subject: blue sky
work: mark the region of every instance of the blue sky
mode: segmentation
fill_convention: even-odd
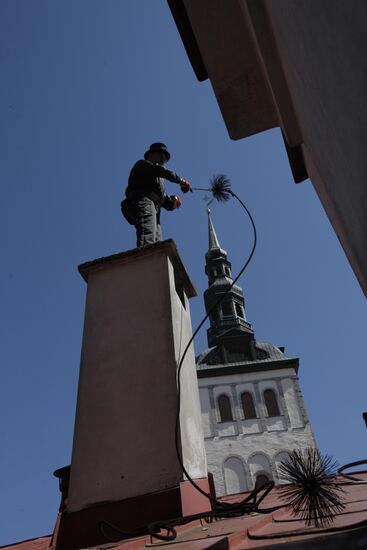
[[[288,355],[300,357],[300,382],[318,445],[342,464],[364,458],[367,435],[360,413],[366,409],[365,340],[366,313],[363,294],[309,180],[298,185],[293,183],[279,128],[236,142],[230,140],[209,82],[197,83],[165,0],[0,0],[1,125],[0,129],[1,233],[1,347],[0,423],[1,453],[0,545],[52,532],[60,497],[52,470],[70,463],[86,286],[77,271],[77,264],[135,247],[134,230],[122,220],[119,205],[131,166],[154,140],[167,142],[172,155],[170,167],[197,186],[206,186],[211,175],[224,172],[231,178],[232,186],[252,211],[258,230],[258,247],[253,260],[240,282],[245,292],[248,320],[253,324],[257,340],[285,346]],[[164,236],[174,238],[199,295],[191,301],[193,325],[197,325],[204,313],[202,293],[206,287],[203,258],[208,245],[204,194],[184,195],[181,210],[162,214]],[[236,274],[251,249],[251,228],[240,207],[234,202],[211,207],[220,243],[227,251]],[[197,354],[206,347],[205,330],[195,342]],[[176,193],[178,188],[167,182],[167,192]]]

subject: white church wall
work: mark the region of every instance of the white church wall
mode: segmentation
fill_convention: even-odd
[[[241,428],[241,433],[244,434],[259,434],[263,431],[261,423],[259,419],[250,419],[246,420],[241,420],[240,424]]]
[[[205,440],[208,464],[208,471],[213,473],[216,490],[219,496],[226,494],[226,489],[224,481],[224,474],[222,466],[228,457],[234,456],[241,457],[245,466],[245,472],[247,467],[249,458],[255,454],[263,453],[269,458],[272,476],[270,477],[278,484],[279,480],[278,470],[275,458],[283,452],[287,450],[300,449],[315,445],[311,429],[308,425],[303,430],[275,432],[265,432],[260,434],[242,435],[227,437],[216,437]],[[250,491],[253,487],[253,483],[251,475],[247,475],[247,486]]]
[[[224,422],[219,424],[217,430],[219,438],[220,437],[225,437],[237,435],[238,431],[236,422],[232,421],[234,422]]]
[[[280,451],[275,455],[274,460],[275,465],[280,485],[281,484],[287,483],[282,479],[282,475],[280,470],[280,466],[281,462],[287,460],[289,457],[289,453],[286,451]]]
[[[224,483],[226,494],[233,494],[247,491],[248,489],[246,479],[245,467],[243,461],[242,457],[231,456],[226,459],[223,464],[224,479]]]
[[[228,494],[225,475],[233,481],[228,481],[228,486],[234,486],[235,475],[240,476],[238,462],[225,462],[232,457],[240,457],[243,463],[247,490],[251,490],[254,486],[256,475],[260,470],[252,459],[252,471],[249,463],[250,457],[256,456],[262,453],[269,458],[269,469],[263,468],[263,473],[267,472],[276,483],[280,483],[279,470],[279,463],[287,450],[316,446],[310,425],[303,420],[303,404],[302,395],[297,384],[294,369],[287,368],[258,373],[241,373],[227,376],[199,379],[203,406],[203,416],[208,425],[205,442],[209,469],[213,474],[218,495]],[[218,397],[223,393],[229,397],[232,409],[233,422],[221,422],[218,410]],[[266,389],[274,390],[281,415],[274,417],[268,417],[263,395]],[[245,420],[240,395],[245,391],[249,391],[253,396],[257,418]],[[225,474],[224,463],[228,470]],[[235,471],[233,464],[238,464]]]
[[[211,417],[212,413],[210,401],[209,388],[200,388],[199,393],[202,415],[202,422],[204,438],[214,436],[213,432],[212,421]]]
[[[300,428],[304,426],[304,423],[297,403],[297,399],[294,386],[293,380],[290,378],[283,378],[281,383],[283,390],[284,398],[287,408],[290,420],[291,426],[294,428]]]
[[[271,432],[272,431],[279,431],[286,430],[287,428],[286,424],[284,419],[280,417],[270,417],[266,419],[265,420],[265,424],[267,431]]]

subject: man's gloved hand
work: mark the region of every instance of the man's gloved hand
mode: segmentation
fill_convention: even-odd
[[[192,192],[192,188],[189,182],[182,178],[181,178],[179,183],[181,190],[183,193],[187,193],[188,191]]]
[[[171,195],[170,198],[172,200],[173,208],[176,209],[180,207],[182,203],[182,202],[179,196],[173,195]]]

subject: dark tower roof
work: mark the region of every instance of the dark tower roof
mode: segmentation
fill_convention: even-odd
[[[205,256],[206,261],[205,270],[208,277],[208,287],[203,295],[207,314],[214,307],[209,317],[210,327],[207,332],[209,347],[216,347],[219,362],[250,359],[253,355],[252,347],[254,340],[254,335],[251,325],[247,322],[245,312],[245,303],[242,289],[237,285],[230,286],[234,283],[231,272],[231,264],[227,257],[227,252],[221,248],[212,220],[210,209],[207,209],[208,223],[209,248]],[[221,303],[215,306],[222,295],[226,295]]]

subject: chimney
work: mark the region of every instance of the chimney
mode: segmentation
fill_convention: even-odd
[[[88,284],[70,478],[65,510],[62,514],[56,547],[64,550],[89,546],[104,542],[97,525],[102,519],[116,524],[127,532],[152,521],[209,510],[211,504],[185,480],[176,455],[175,444],[175,423],[177,407],[177,366],[192,332],[188,299],[197,295],[171,239],[156,244],[79,265],[79,271]],[[194,352],[192,345],[185,358],[181,373],[181,408],[179,441],[186,470],[205,491],[209,491]]]

